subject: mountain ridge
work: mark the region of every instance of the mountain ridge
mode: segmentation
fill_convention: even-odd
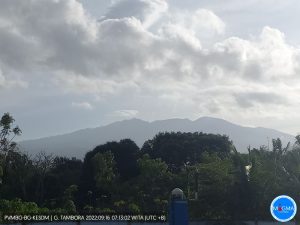
[[[86,128],[68,133],[30,140],[19,141],[20,148],[30,154],[35,154],[41,150],[58,155],[82,158],[87,151],[91,150],[98,145],[103,144],[109,141],[118,141],[122,139],[129,138],[136,142],[138,146],[141,146],[146,140],[151,139],[159,132],[199,132],[226,135],[232,140],[239,152],[247,152],[247,146],[256,147],[263,145],[267,146],[272,138],[281,138],[284,144],[295,139],[292,135],[270,128],[242,126],[234,123],[229,122],[223,119],[211,117],[201,117],[195,120],[175,118],[163,120],[156,120],[150,122],[136,118],[119,121],[114,122],[110,124],[93,128]]]

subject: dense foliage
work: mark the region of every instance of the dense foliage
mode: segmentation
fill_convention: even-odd
[[[300,136],[296,137],[295,143],[291,146],[283,146],[279,138],[272,141],[272,150],[265,147],[254,149],[249,147],[248,154],[242,154],[237,152],[227,136],[199,133],[159,133],[151,140],[146,141],[141,149],[131,140],[127,139],[116,142],[110,142],[98,146],[93,150],[87,153],[83,161],[78,159],[49,155],[43,152],[33,157],[17,149],[17,145],[13,141],[13,136],[21,134],[21,130],[15,125],[12,117],[5,113],[0,122],[0,176],[1,180],[0,189],[0,213],[30,213],[47,212],[78,213],[93,212],[99,213],[122,212],[132,213],[147,212],[167,212],[170,191],[177,187],[183,189],[189,202],[190,216],[195,219],[226,219],[239,220],[270,219],[269,206],[274,197],[281,194],[286,194],[298,200],[300,196],[300,143]]]

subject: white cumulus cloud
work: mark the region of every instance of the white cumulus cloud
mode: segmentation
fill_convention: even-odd
[[[127,118],[132,118],[136,117],[139,113],[139,111],[137,110],[128,109],[125,109],[121,110],[117,110],[112,113],[112,116],[115,117],[124,118],[129,119]]]
[[[92,110],[93,108],[93,106],[88,102],[72,102],[72,106],[76,108],[79,108],[87,110]]]
[[[290,44],[282,31],[268,26],[263,27],[260,35],[243,38],[235,36],[225,38],[227,24],[213,11],[203,8],[192,11],[172,11],[165,0],[125,0],[115,1],[104,16],[99,20],[90,15],[77,0],[2,0],[0,11],[0,66],[3,72],[0,76],[0,86],[12,85],[16,74],[20,75],[19,81],[27,82],[34,72],[35,77],[44,76],[64,93],[82,95],[91,94],[103,97],[118,97],[134,103],[134,108],[140,107],[135,99],[144,98],[149,102],[149,109],[157,109],[157,117],[165,109],[165,113],[188,112],[192,114],[207,114],[222,115],[228,118],[265,117],[284,118],[289,111],[296,119],[299,108],[300,90],[299,74],[300,50],[296,45]],[[208,38],[218,36],[218,40],[210,46],[203,45],[202,38]],[[94,108],[87,102],[74,102],[72,106],[88,109]],[[120,116],[130,117],[136,115],[137,111],[119,111]],[[164,107],[155,108],[156,103]],[[144,109],[146,114],[148,109]]]
[[[115,0],[107,13],[104,17],[104,19],[117,19],[134,17],[141,21],[142,24],[147,28],[154,24],[160,17],[163,13],[167,11],[168,7],[167,0],[117,0],[116,2]]]

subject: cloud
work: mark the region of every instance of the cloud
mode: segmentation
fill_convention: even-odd
[[[236,100],[238,104],[242,107],[248,108],[254,106],[258,104],[268,105],[272,104],[279,105],[284,105],[289,104],[287,99],[283,96],[280,95],[276,93],[272,93],[254,92],[249,92],[245,93],[240,93],[236,95]]]
[[[116,19],[129,18],[133,17],[138,19],[139,20],[140,20],[144,27],[148,28],[149,27],[155,23],[160,17],[162,13],[166,12],[168,8],[168,5],[166,0],[119,0],[114,2],[107,13],[104,17],[104,19]]]
[[[90,77],[86,77],[82,75],[67,74],[56,74],[54,79],[54,83],[62,89],[64,93],[81,94],[83,95],[86,94],[94,95],[96,97],[106,97],[112,95],[117,95],[121,93],[130,89],[138,89],[138,86],[133,82],[129,80],[122,82],[118,82],[113,79],[105,78]]]
[[[104,17],[98,20],[90,15],[78,1],[72,0],[2,0],[0,11],[0,66],[5,75],[0,75],[0,85],[7,84],[14,79],[14,74],[23,74],[22,78],[27,82],[32,74],[48,77],[48,81],[61,88],[62,93],[82,95],[90,94],[108,98],[114,97],[134,101],[138,98],[143,98],[152,102],[149,108],[153,109],[157,103],[168,113],[179,111],[186,112],[242,116],[260,115],[264,116],[271,114],[275,117],[283,117],[289,109],[294,112],[298,111],[299,93],[300,49],[287,41],[284,33],[277,29],[267,26],[263,28],[260,35],[243,38],[233,36],[226,38],[226,26],[224,21],[212,11],[202,8],[187,12],[183,11],[173,12],[164,0],[130,0],[117,1],[113,4]],[[127,111],[120,111],[119,116],[132,116],[135,112]],[[73,106],[91,108],[89,104],[74,103]],[[212,45],[205,45],[202,38],[211,38]],[[218,37],[216,42],[214,36]],[[242,111],[247,108],[247,112]]]
[[[114,117],[129,118],[131,118],[136,117],[139,113],[139,111],[130,109],[122,109],[124,110],[120,110],[114,111],[111,115]]]
[[[225,24],[222,19],[218,17],[215,13],[210,10],[204,9],[200,9],[196,11],[193,17],[193,22],[191,26],[191,29],[201,31],[203,32],[211,30],[212,31],[218,34],[223,34],[225,31]]]
[[[220,34],[224,34],[226,26],[223,20],[212,11],[204,8],[199,8],[201,9],[197,9],[194,11],[179,11],[171,13],[170,12],[170,17],[171,23],[173,23],[177,25],[185,28],[191,32],[201,37],[205,36],[209,36],[217,34],[220,35]]]
[[[83,109],[88,110],[92,110],[93,108],[93,106],[88,102],[72,102],[72,107]]]
[[[0,90],[2,89],[19,88],[26,88],[28,87],[28,83],[17,78],[15,79],[7,79],[3,74],[0,68]]]
[[[2,65],[8,70],[17,70],[21,71],[41,68],[55,70],[75,70],[82,73],[87,71],[86,62],[89,58],[91,44],[95,39],[97,35],[97,25],[96,21],[87,15],[81,4],[74,0],[60,1],[53,0],[47,1],[43,0],[39,1],[35,1],[25,0],[21,2],[14,0],[10,1],[4,0],[0,12],[0,35],[1,39],[0,43],[0,60]]]

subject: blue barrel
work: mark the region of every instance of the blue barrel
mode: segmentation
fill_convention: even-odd
[[[178,188],[176,188],[172,191],[171,195],[171,199],[169,211],[169,225],[188,225],[188,206],[187,201],[182,190]]]

